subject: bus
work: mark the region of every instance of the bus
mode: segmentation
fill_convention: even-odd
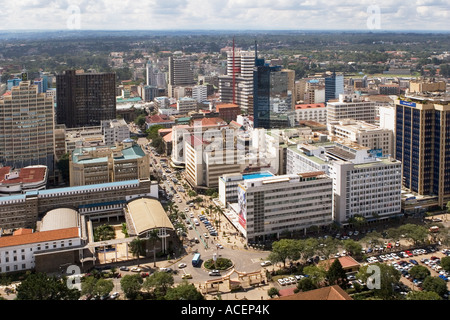
[[[200,263],[200,255],[199,253],[195,253],[193,258],[192,261],[192,265],[195,267],[199,265]]]

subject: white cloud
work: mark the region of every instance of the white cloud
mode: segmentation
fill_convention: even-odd
[[[24,0],[18,1],[0,0],[0,29],[64,29],[71,14],[66,8],[75,5],[80,9],[81,29],[113,29],[117,30],[150,29],[226,29],[330,29],[365,30],[370,16],[367,9],[375,4],[379,9],[382,30],[417,30],[423,28],[430,30],[449,30],[449,0],[420,0],[412,1],[390,0],[343,0],[339,1],[313,0],[154,0],[147,1],[123,0]],[[17,23],[25,18],[26,23]]]

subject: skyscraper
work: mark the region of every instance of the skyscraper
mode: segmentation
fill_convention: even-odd
[[[168,93],[169,97],[173,97],[174,93],[174,88],[178,86],[191,86],[195,85],[194,74],[191,66],[191,62],[186,58],[179,57],[175,58],[170,56],[169,61],[169,66],[168,89]]]
[[[45,93],[38,93],[38,87],[29,81],[21,81],[19,85],[11,88],[11,95],[4,97],[0,102],[0,163],[6,166],[10,166],[20,168],[32,165],[46,165],[50,173],[54,171],[54,107],[53,98],[47,97]]]
[[[332,76],[328,77],[325,78],[325,102],[327,102],[331,100],[339,98],[339,94],[344,94],[344,79],[343,75],[338,75],[337,76],[335,72],[333,72]]]
[[[57,104],[56,111],[58,124],[65,124],[67,128],[86,126],[93,126],[100,125],[102,120],[110,120],[116,118],[116,105],[115,82],[116,77],[115,73],[78,73],[74,70],[67,70],[63,75],[57,75]]]
[[[403,186],[421,195],[437,195],[438,205],[443,208],[450,198],[450,97],[445,95],[438,96],[414,95],[407,96],[408,101],[404,100],[397,100],[395,106],[395,157],[402,162]]]

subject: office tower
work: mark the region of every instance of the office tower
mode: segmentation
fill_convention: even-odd
[[[238,105],[243,113],[250,114],[253,106],[252,100],[253,90],[253,69],[255,65],[255,53],[251,51],[229,51],[227,54],[227,74],[219,77],[219,91],[220,101],[224,103],[234,103]]]
[[[190,62],[187,58],[177,57],[179,58],[169,57],[169,68],[168,87],[168,91],[169,97],[173,97],[174,93],[174,88],[181,86],[181,87],[186,86],[194,86],[195,84],[194,76],[192,67]]]
[[[253,98],[253,105],[254,127],[267,129],[277,127],[288,126],[288,122],[287,113],[293,110],[292,106],[293,100],[292,94],[293,84],[291,84],[291,74],[281,69],[281,66],[271,66],[265,63],[263,59],[256,58],[255,61],[253,87],[254,85]]]
[[[153,86],[159,88],[165,88],[166,84],[166,78],[164,73],[157,69],[151,61],[148,61],[148,62],[146,66],[146,82],[147,86]]]
[[[115,73],[78,73],[74,70],[67,70],[63,75],[57,75],[57,103],[56,112],[58,124],[65,124],[67,128],[100,125],[102,120],[116,119],[116,94],[115,81],[116,77]]]
[[[333,100],[338,98],[340,94],[344,94],[344,76],[342,75],[338,75],[337,76],[335,72],[333,72],[332,76],[326,77],[325,80],[325,102],[328,102],[329,100]]]
[[[333,181],[321,171],[303,173],[259,178],[255,173],[256,179],[246,179],[238,185],[238,206],[231,206],[231,212],[238,216],[232,220],[238,220],[241,229],[248,242],[256,242],[271,239],[278,239],[282,233],[299,231],[304,232],[311,226],[321,227],[330,225],[332,221],[332,193]]]
[[[448,94],[442,93],[425,94],[411,94],[406,96],[406,100],[398,99],[395,104],[395,157],[402,162],[403,182],[404,187],[420,195],[433,195],[437,197],[437,204],[443,209],[450,199],[450,150],[449,146],[450,136],[450,98]],[[416,205],[416,209],[421,209],[421,205]]]
[[[207,100],[207,86],[205,85],[197,85],[192,88],[192,98],[193,98],[199,103],[200,103]]]
[[[45,93],[38,93],[38,89],[36,85],[32,85],[30,81],[21,81],[18,86],[12,87],[11,91],[11,95],[4,97],[0,102],[0,163],[6,166],[21,168],[32,165],[44,165],[48,167],[50,176],[54,169],[54,107],[53,98],[46,97]]]

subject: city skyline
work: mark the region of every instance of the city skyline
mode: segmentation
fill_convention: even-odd
[[[15,3],[0,1],[1,10],[0,15],[0,30],[172,30],[348,30],[371,31],[401,31],[406,30],[445,31],[449,29],[450,12],[448,2],[441,0],[419,0],[408,2],[380,0],[381,1],[363,0],[358,2],[353,0],[337,1],[311,0],[303,2],[292,0],[282,0],[275,3],[263,0],[243,0],[213,1],[190,0],[150,1],[134,7],[130,0],[118,1],[114,0],[90,2],[84,0],[66,1],[53,1],[29,0]],[[15,21],[27,16],[27,23],[19,26]]]

